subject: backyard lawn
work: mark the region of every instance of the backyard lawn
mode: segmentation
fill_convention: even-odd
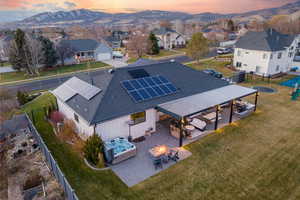
[[[229,62],[219,61],[211,59],[203,61],[200,61],[200,63],[187,64],[187,66],[189,66],[193,68],[198,70],[213,69],[219,72],[220,72],[226,77],[232,76],[234,73],[235,72],[225,66],[231,63]]]
[[[149,179],[131,188],[127,188],[111,171],[93,171],[86,167],[78,155],[71,150],[68,145],[63,143],[55,137],[49,124],[43,120],[42,112],[36,117],[37,123],[37,128],[47,144],[80,199],[90,200],[103,199],[160,199],[208,199],[212,200],[253,199],[259,200],[290,199],[300,199],[300,193],[300,114],[300,101],[291,101],[289,95],[292,89],[277,85],[278,80],[274,83],[256,82],[249,81],[243,85],[250,86],[254,83],[263,86],[270,86],[278,90],[278,93],[270,94],[260,93],[258,111],[245,119],[238,122],[185,147],[194,154],[193,155]],[[28,105],[22,111],[28,111],[41,107],[50,101],[54,101],[54,97],[48,93]],[[252,95],[251,100],[255,100]]]
[[[57,75],[64,73],[69,73],[78,71],[83,70],[94,69],[103,67],[108,66],[107,64],[100,62],[93,62],[92,64],[91,62],[89,68],[87,63],[86,63],[71,65],[53,68],[46,69],[42,71],[41,71],[39,76],[32,77],[26,76],[25,72],[12,72],[0,74],[0,83],[3,83],[13,81],[17,81],[24,80],[32,78],[41,78],[46,76]]]
[[[177,51],[178,52],[174,51],[164,50],[160,50],[160,53],[156,55],[146,55],[142,56],[142,58],[149,59],[159,59],[164,57],[171,56],[173,56],[180,55],[185,52],[182,52],[182,53]],[[132,63],[138,60],[140,58],[133,57],[131,59],[130,57],[127,61],[127,63]]]

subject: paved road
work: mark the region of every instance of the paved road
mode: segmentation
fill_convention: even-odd
[[[44,90],[53,89],[55,88],[71,77],[75,75],[79,76],[83,74],[87,74],[89,72],[80,72],[82,73],[78,73],[61,77],[48,79],[46,80],[39,80],[26,83],[22,83],[10,86],[0,86],[0,90],[1,88],[5,88],[7,89],[13,93],[15,93],[19,90],[30,92],[31,91],[40,90]],[[160,61],[169,61],[172,59],[176,61],[177,62],[183,63],[193,61],[192,59],[186,56],[179,56],[169,59],[163,59]],[[100,69],[89,73],[91,76],[95,76],[102,71],[108,69]],[[206,56],[207,58],[216,56],[217,55],[216,51],[212,51]]]
[[[26,83],[22,83],[14,85],[8,86],[0,86],[0,90],[1,88],[5,88],[8,89],[11,93],[15,94],[18,90],[30,92],[30,91],[41,90],[46,90],[53,89],[62,84],[63,82],[76,75],[77,76],[88,74],[88,72],[82,72],[74,74],[64,76],[62,77],[57,77],[49,79],[43,80],[38,80]],[[95,71],[89,72],[91,76],[95,76],[99,73],[100,73],[104,70],[109,70],[107,69],[100,69]]]

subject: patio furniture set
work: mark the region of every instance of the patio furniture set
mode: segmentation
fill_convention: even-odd
[[[178,150],[175,148],[171,148],[166,145],[158,145],[148,150],[153,161],[153,166],[154,164],[155,169],[162,168],[163,168],[163,164],[166,164],[170,162],[168,161],[172,161],[177,162],[179,159],[179,150]]]

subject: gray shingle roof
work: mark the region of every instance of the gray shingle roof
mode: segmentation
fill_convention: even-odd
[[[157,29],[153,30],[153,33],[156,35],[163,35],[169,32],[175,32],[173,33],[177,32],[172,29],[164,27],[159,28],[161,29]]]
[[[92,51],[96,49],[100,44],[96,41],[91,39],[79,39],[75,40],[62,40],[61,43],[68,43],[71,47],[73,49],[76,51]]]
[[[89,101],[78,94],[66,102],[78,114],[91,124],[99,123],[108,120],[148,109],[153,108],[162,103],[210,90],[228,85],[226,81],[215,78],[200,71],[195,70],[176,62],[168,62],[162,63],[134,67],[136,69],[145,69],[151,76],[156,75],[162,75],[172,82],[180,91],[175,94],[139,103],[135,103],[122,86],[120,81],[132,79],[128,72],[132,67],[117,68],[113,74],[111,74],[106,71],[102,71],[93,78],[95,86],[103,90]],[[91,79],[89,76],[85,75],[77,78],[79,78],[90,83]]]
[[[288,35],[282,34],[273,29],[268,29],[268,30],[261,32],[250,32],[246,33],[243,37],[240,38],[236,44],[236,48],[248,49],[251,50],[272,51],[277,51],[284,50],[285,47],[289,47],[292,43],[293,42],[295,37],[291,35]]]

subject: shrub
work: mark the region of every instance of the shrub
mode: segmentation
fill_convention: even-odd
[[[94,134],[88,138],[85,144],[84,149],[84,156],[88,161],[96,166],[97,164],[98,166],[99,159],[101,156],[102,152],[102,148],[103,144],[100,137],[96,134]]]
[[[71,120],[66,120],[63,127],[61,132],[59,134],[59,138],[64,141],[73,141],[75,137],[75,133],[76,127],[75,123]]]
[[[63,114],[58,111],[55,111],[51,113],[50,118],[52,122],[56,124],[59,123],[63,122],[64,118]]]
[[[25,104],[29,101],[28,99],[29,95],[25,92],[19,91],[17,93],[17,99],[20,105],[24,105]]]

